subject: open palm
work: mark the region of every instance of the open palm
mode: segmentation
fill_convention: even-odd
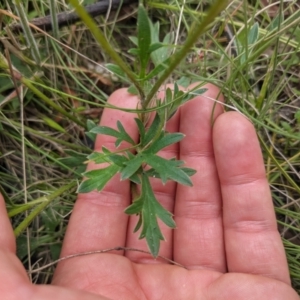
[[[262,157],[254,128],[244,117],[235,112],[223,113],[221,104],[214,105],[214,99],[223,100],[216,87],[207,84],[208,91],[185,104],[168,123],[167,129],[172,132],[183,132],[186,136],[181,144],[171,146],[160,154],[166,158],[177,157],[185,161],[187,166],[196,169],[197,173],[192,178],[194,184],[192,188],[169,182],[164,186],[157,180],[153,180],[152,184],[158,199],[166,208],[174,213],[177,228],[173,231],[161,224],[166,241],[161,244],[160,254],[186,267],[175,266],[161,259],[153,259],[149,254],[132,251],[120,251],[76,257],[58,263],[52,286],[30,285],[25,271],[15,255],[15,243],[3,202],[0,207],[0,225],[3,232],[0,237],[0,288],[3,299],[45,300],[50,299],[62,300],[75,299],[93,300],[108,299],[199,299],[203,300],[224,299],[236,300],[241,299],[299,299],[291,287],[284,249],[278,232],[268,183],[266,179]],[[116,177],[105,188],[101,193],[95,192],[79,195],[72,214],[66,235],[61,256],[116,247],[125,247],[147,250],[145,242],[132,233],[137,221],[137,217],[128,217],[123,211],[131,202],[129,183]],[[119,119],[132,137],[138,140],[138,131],[135,125],[133,114],[105,108],[100,125],[114,127]],[[112,105],[135,109],[139,100],[122,89],[115,92],[109,100]],[[108,136],[97,136],[95,151],[100,151],[102,146],[114,150],[114,139]],[[96,169],[97,165],[89,164],[88,169]]]

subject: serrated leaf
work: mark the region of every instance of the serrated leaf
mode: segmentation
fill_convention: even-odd
[[[128,159],[132,159],[136,156],[134,154],[127,150],[126,152]]]
[[[179,166],[183,163],[182,161],[172,160],[168,160],[158,156],[154,154],[147,154],[149,155],[144,155],[144,159],[146,163],[150,165],[154,170],[158,172],[163,184],[165,184],[168,179],[174,180],[175,181],[181,184],[189,186],[192,186],[192,183],[189,177]]]
[[[173,99],[167,101],[172,101],[171,106],[169,109],[168,116],[168,120],[175,114],[179,107],[185,104],[185,103],[193,98],[198,95],[201,95],[207,91],[207,88],[203,88],[195,90],[196,91],[186,92],[179,90],[178,85],[176,90],[176,86],[178,84],[174,84]]]
[[[115,147],[118,148],[122,142],[122,139],[117,139],[115,142]]]
[[[116,130],[112,128],[104,126],[99,126],[95,127],[90,131],[93,133],[106,135],[116,137],[117,139],[115,143],[116,147],[118,147],[122,141],[126,141],[131,144],[134,144],[134,142],[129,135],[128,135],[120,121],[117,121],[117,126],[119,130],[119,131]]]
[[[144,224],[145,223],[149,221],[150,225],[149,223],[147,230],[141,232],[140,238],[146,238],[147,244],[151,253],[154,257],[157,257],[159,252],[160,246],[160,241],[161,241],[165,240],[160,229],[156,218],[153,218],[149,217],[148,220],[144,220]]]
[[[102,152],[107,155],[109,155],[113,153],[113,151],[112,153],[109,149],[104,146],[102,146]]]
[[[182,167],[181,170],[186,173],[189,177],[194,176],[192,175],[196,174],[197,171],[193,169],[184,167]]]
[[[142,224],[143,220],[141,215],[140,214],[139,219],[135,227],[133,232],[135,233],[136,232],[139,230]]]
[[[141,194],[125,211],[127,214],[134,215],[134,214],[139,215],[139,219],[134,230],[134,233],[142,227],[139,239],[146,238],[147,243],[151,254],[155,257],[158,255],[160,246],[160,241],[165,239],[158,225],[157,218],[160,218],[165,224],[171,228],[175,228],[176,226],[172,214],[165,209],[157,200],[154,194],[148,177],[146,173],[142,174]]]
[[[134,143],[135,145],[135,143],[125,130],[121,122],[118,119],[117,124],[117,126],[121,135],[121,139],[122,139],[133,145]]]
[[[85,193],[90,192],[94,190],[101,191],[105,186],[108,182],[108,181],[112,179],[120,169],[120,167],[116,165],[110,165],[109,167],[101,169],[93,170],[86,172],[83,175],[88,178],[82,182],[78,188],[77,192],[80,193]]]
[[[121,171],[121,180],[124,180],[130,178],[141,166],[143,162],[143,157],[138,154],[134,158],[129,160],[125,163],[126,167],[124,167]]]
[[[139,175],[137,173],[133,174],[133,175],[129,177],[129,180],[134,183],[139,185],[140,183],[141,185],[141,181]]]
[[[173,92],[171,89],[167,89],[165,97],[165,102],[170,103],[167,119],[169,119],[175,114],[179,107],[189,100],[193,98],[192,93],[190,92],[185,92],[179,89],[179,87],[177,83],[175,81]]]
[[[137,125],[140,136],[140,141],[141,145],[144,145],[145,133],[146,133],[145,131],[145,127],[141,120],[137,118],[135,118],[135,121]]]
[[[147,153],[156,153],[162,149],[168,146],[178,142],[182,140],[183,139],[185,135],[181,133],[167,133],[159,139],[158,139],[144,152]]]
[[[144,201],[142,197],[137,198],[139,199],[134,200],[132,204],[126,208],[124,212],[129,215],[132,215],[139,214],[142,210],[144,203]]]
[[[148,177],[151,177],[160,179],[160,177],[159,173],[152,168],[149,169],[144,172],[146,173]],[[193,169],[184,167],[179,168],[190,177],[194,175],[197,171]]]
[[[99,126],[92,128],[92,130],[90,132],[98,134],[101,134],[111,136],[118,138],[120,135],[118,131],[109,127],[103,126]]]
[[[152,168],[149,168],[151,169],[145,171],[145,175],[146,173],[148,177],[151,177],[160,179],[160,177],[159,173]]]
[[[172,215],[162,207],[156,199],[149,181],[148,177],[143,173],[142,180],[142,187],[141,198],[143,199],[144,203],[142,211],[142,222],[143,220],[141,235],[140,233],[140,238],[146,238],[147,243],[151,253],[155,257],[158,255],[160,246],[160,241],[165,239],[160,229],[157,221],[157,217],[161,218],[162,221],[166,224],[172,224],[171,228],[176,226],[172,219]]]
[[[155,212],[156,214],[161,220],[164,223],[169,227],[171,228],[175,228],[176,226],[176,224],[173,218],[173,217],[172,213],[171,213],[164,208],[158,201],[153,201],[152,204],[155,208]]]
[[[156,114],[154,119],[152,123],[147,131],[145,135],[144,144],[141,146],[144,146],[148,144],[154,137],[156,135],[160,125],[160,118],[158,114]]]

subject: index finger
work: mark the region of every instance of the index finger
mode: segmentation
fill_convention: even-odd
[[[79,194],[73,210],[64,241],[62,252],[62,256],[74,253],[105,249],[118,246],[125,246],[126,232],[127,228],[128,216],[124,213],[124,209],[130,204],[130,185],[128,180],[124,181],[120,181],[120,177],[118,173],[116,176],[111,179],[101,192],[95,191],[83,194]],[[117,129],[117,121],[121,122],[127,132],[134,140],[138,140],[138,131],[134,119],[137,114],[105,108],[102,115],[100,125]],[[112,94],[108,100],[110,104],[127,109],[135,109],[139,100],[136,96],[129,94],[126,89],[120,89]],[[116,150],[115,145],[116,138],[105,135],[98,135],[95,144],[95,151],[102,152],[102,145],[112,151]],[[103,168],[102,164],[89,163],[87,167],[88,170]],[[122,143],[118,150],[129,147],[129,144]],[[120,251],[115,253],[121,254]]]

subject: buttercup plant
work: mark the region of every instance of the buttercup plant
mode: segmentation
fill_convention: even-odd
[[[79,4],[77,0],[69,1],[94,35],[96,39],[112,58],[116,64],[108,64],[107,68],[116,75],[130,84],[128,91],[139,96],[141,109],[135,121],[139,132],[139,141],[135,142],[125,129],[121,122],[117,121],[117,129],[102,126],[94,127],[90,133],[108,135],[116,138],[115,145],[117,149],[123,141],[131,145],[127,149],[113,152],[102,146],[102,152],[95,152],[87,157],[89,161],[93,161],[97,164],[106,164],[105,168],[88,171],[83,174],[85,178],[78,188],[78,193],[86,193],[94,190],[101,191],[104,187],[116,174],[120,173],[121,180],[130,180],[133,186],[132,191],[133,198],[132,203],[124,212],[130,215],[137,215],[139,218],[134,231],[140,230],[139,239],[145,238],[151,254],[155,257],[159,254],[160,242],[165,239],[158,224],[158,218],[172,229],[176,226],[171,213],[164,208],[158,201],[155,196],[150,183],[150,178],[158,178],[164,184],[169,180],[192,187],[191,177],[196,171],[184,166],[184,162],[175,158],[167,159],[159,156],[158,152],[167,147],[184,139],[183,133],[168,133],[165,128],[166,122],[176,113],[177,109],[192,97],[191,93],[180,91],[179,86],[175,81],[173,89],[166,89],[164,99],[156,99],[158,90],[185,56],[196,41],[214,19],[226,6],[226,1],[216,1],[207,14],[202,23],[196,22],[192,26],[185,43],[177,52],[170,56],[170,42],[172,38],[171,34],[167,35],[162,42],[159,42],[159,23],[153,24],[148,17],[147,12],[142,3],[139,3],[137,23],[137,37],[130,37],[135,47],[128,52],[137,58],[138,64],[137,70],[133,72],[109,44],[102,33],[96,26],[92,19]],[[147,124],[150,109],[155,112],[155,116],[151,124]],[[193,92],[193,96],[204,93],[205,89],[199,89]],[[150,66],[154,66],[151,70]]]

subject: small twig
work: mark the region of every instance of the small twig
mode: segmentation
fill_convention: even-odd
[[[113,251],[131,251],[149,254],[151,255],[152,254],[148,251],[137,249],[136,248],[124,247],[118,246],[120,247],[115,247],[102,250],[91,251],[78,253],[76,254],[72,254],[58,259],[48,264],[36,269],[32,270],[27,273],[31,274],[39,272],[52,266],[62,261],[73,258],[83,256],[95,254],[101,254]],[[160,258],[172,264],[187,269],[184,266],[168,258],[159,255],[157,258]]]
[[[138,2],[137,0],[102,0],[90,5],[85,6],[85,10],[89,13],[91,17],[95,17],[107,13],[108,9],[113,10],[118,9],[121,5],[126,4],[130,4]],[[58,26],[61,27],[73,24],[81,20],[76,12],[62,12],[57,14],[57,18]],[[48,16],[32,19],[30,23],[41,29],[45,31],[51,31],[52,27],[51,16],[47,15]],[[23,30],[21,24],[17,23],[18,24],[13,24],[9,27],[12,32],[20,32]]]

